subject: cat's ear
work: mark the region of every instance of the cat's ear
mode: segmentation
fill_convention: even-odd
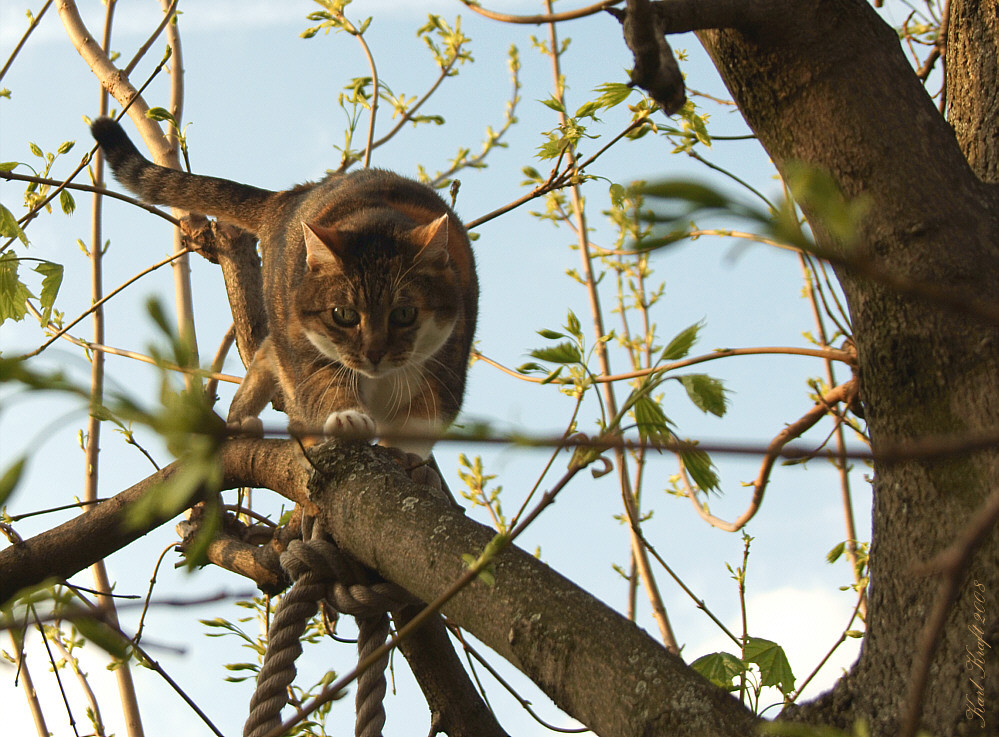
[[[442,266],[447,263],[449,257],[448,250],[448,236],[450,228],[448,215],[444,214],[432,222],[414,229],[412,233],[415,242],[419,249],[419,259],[438,263]]]
[[[339,252],[344,248],[341,236],[336,229],[312,225],[303,221],[302,224],[305,243],[307,266],[314,271],[324,264],[336,264],[340,262]]]

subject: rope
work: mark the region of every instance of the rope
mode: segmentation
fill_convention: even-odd
[[[300,639],[310,619],[316,614],[319,602],[325,599],[335,610],[357,618],[359,660],[366,658],[385,642],[389,632],[388,610],[413,601],[413,597],[396,585],[384,582],[365,585],[355,582],[363,578],[363,570],[326,537],[316,520],[303,524],[303,533],[310,539],[292,541],[280,558],[281,565],[294,582],[278,606],[268,632],[268,645],[250,704],[250,714],[244,726],[243,737],[262,737],[281,724],[280,711],[287,702],[288,688],[296,674],[295,662],[302,651]],[[359,674],[357,683],[355,737],[380,737],[385,718],[383,703],[386,687],[384,673],[389,660],[387,655]]]

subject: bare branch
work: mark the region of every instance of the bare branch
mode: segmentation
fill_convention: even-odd
[[[759,510],[773,466],[782,451],[789,442],[799,437],[830,412],[834,405],[844,401],[849,402],[852,395],[857,392],[858,388],[855,380],[850,380],[826,393],[814,407],[797,421],[784,428],[774,439],[768,448],[756,480],[753,483],[753,496],[748,508],[738,519],[730,523],[714,516],[703,506],[693,490],[686,481],[686,474],[681,460],[681,469],[687,489],[687,494],[699,516],[713,526],[729,532],[735,532],[744,527]],[[837,458],[845,458],[845,449],[837,453]]]
[[[0,602],[5,602],[22,589],[49,579],[64,580],[95,562],[122,548],[173,518],[182,508],[168,513],[158,512],[138,526],[129,516],[130,509],[143,497],[157,493],[160,486],[181,471],[181,465],[176,462],[65,523],[0,551]],[[223,490],[248,485],[271,489],[304,506],[312,507],[305,493],[306,472],[302,465],[300,447],[296,441],[284,441],[240,439],[225,443],[221,448],[219,457],[223,470]],[[199,488],[187,503],[191,505],[206,498],[207,490]]]
[[[622,2],[624,0],[603,0],[593,5],[571,11],[555,14],[551,13],[526,16],[520,16],[501,13],[484,8],[474,0],[459,0],[469,9],[485,17],[505,23],[538,25],[548,23],[554,23],[581,18],[596,14]]]

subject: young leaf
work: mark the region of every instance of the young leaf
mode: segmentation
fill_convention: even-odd
[[[168,121],[176,125],[176,121],[174,115],[167,110],[161,107],[153,107],[146,112],[146,117],[158,121]]]
[[[599,107],[608,108],[618,105],[626,99],[632,92],[634,88],[628,84],[611,82],[599,85],[594,90],[602,93],[595,101]]]
[[[841,557],[845,551],[846,543],[844,542],[840,542],[832,549],[827,554],[826,559],[829,564],[833,563]]]
[[[668,426],[669,422],[658,403],[646,395],[638,398],[632,408],[634,414],[639,435],[643,442],[665,442],[672,439],[672,433]]]
[[[691,664],[692,668],[720,688],[732,691],[738,688],[735,679],[747,669],[747,664],[736,656],[726,652],[718,652],[700,657]]]
[[[676,335],[665,348],[661,356],[661,360],[668,361],[672,361],[682,359],[687,355],[697,339],[699,330],[703,327],[703,321],[694,324],[688,327]]]
[[[541,371],[545,370],[543,366],[534,362],[527,362],[516,368],[517,373],[526,374],[533,371]]]
[[[678,377],[692,402],[705,413],[710,413],[720,417],[724,416],[726,409],[726,391],[721,381],[705,374],[691,374]]]
[[[553,96],[551,96],[545,100],[541,100],[542,104],[557,112],[565,112],[564,105]]]
[[[71,194],[68,190],[64,189],[60,193],[60,206],[64,213],[71,216],[75,210],[75,201]]]
[[[582,357],[577,346],[569,342],[563,342],[553,347],[533,350],[531,350],[530,356],[537,359],[554,363],[582,363]]]
[[[55,300],[61,285],[63,277],[63,265],[46,261],[36,266],[34,271],[43,276],[40,300],[40,305],[43,312],[41,321],[44,325],[49,321]]]
[[[104,622],[98,619],[86,617],[74,619],[73,623],[76,628],[87,640],[117,659],[123,659],[128,656],[131,643],[127,638]]]
[[[22,456],[7,469],[0,477],[0,506],[2,506],[13,492],[17,485],[23,473],[26,462],[26,458]]]
[[[688,474],[697,486],[705,492],[719,490],[719,479],[709,455],[704,451],[693,449],[680,451],[680,457]]]
[[[0,203],[0,236],[7,238],[18,238],[25,246],[29,245],[29,241],[17,221],[12,212]]]
[[[18,270],[19,260],[8,250],[0,256],[0,325],[8,319],[19,321],[28,313],[24,301],[34,296],[20,280],[18,276]]]
[[[566,337],[565,334],[555,331],[546,329],[542,329],[537,331],[538,334],[547,339],[553,340],[557,340]]]
[[[582,339],[582,333],[580,321],[570,309],[567,318],[566,328],[569,332],[572,335],[581,341]]]
[[[790,694],[794,691],[795,679],[786,655],[782,648],[774,642],[760,638],[749,637],[744,650],[745,660],[759,665],[761,677],[761,685],[778,687],[785,696]]]

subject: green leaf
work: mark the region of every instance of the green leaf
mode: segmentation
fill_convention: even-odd
[[[130,641],[117,631],[104,622],[93,618],[83,617],[73,621],[75,627],[86,639],[99,647],[117,659],[124,659],[128,657],[131,646]]]
[[[568,342],[563,342],[553,347],[538,349],[531,351],[529,355],[540,360],[556,363],[582,363],[582,357],[578,348],[575,344]]]
[[[58,147],[57,152],[60,154],[65,154],[69,152],[73,147],[75,145],[75,141],[65,141]]]
[[[618,183],[610,184],[609,193],[611,201],[615,208],[622,208],[624,205],[624,199],[626,194],[626,190],[624,186]]]
[[[703,326],[703,320],[688,327],[676,335],[665,348],[661,356],[661,360],[668,361],[678,360],[683,358],[687,355],[697,339],[699,331]]]
[[[644,196],[663,199],[682,200],[703,208],[715,208],[719,209],[727,207],[731,203],[731,199],[715,188],[689,181],[681,180],[668,180],[660,182],[642,185],[639,189]]]
[[[736,656],[726,652],[719,652],[703,656],[691,663],[691,667],[718,687],[731,691],[740,687],[734,682],[747,668],[747,664]]]
[[[721,381],[705,374],[691,374],[678,377],[692,402],[705,413],[710,413],[720,417],[724,416],[726,409],[726,391]]]
[[[45,261],[35,267],[34,271],[43,276],[40,303],[43,313],[41,322],[45,325],[49,321],[55,300],[63,279],[63,265],[57,263]]]
[[[687,472],[696,485],[705,492],[719,489],[719,479],[709,455],[703,451],[691,448],[680,451],[679,455]]]
[[[577,338],[577,340],[582,340],[582,333],[580,321],[570,309],[567,316],[566,328],[570,334]]]
[[[548,384],[556,380],[561,374],[565,366],[559,366],[556,370],[548,374],[540,383],[543,385]]]
[[[12,212],[0,203],[0,236],[7,238],[17,238],[21,241],[23,245],[28,246],[29,242],[24,232],[18,223]]]
[[[3,505],[13,492],[20,480],[24,470],[27,458],[22,456],[7,469],[0,478],[0,506]]]
[[[32,142],[29,142],[29,149],[32,154],[40,158],[44,158],[44,155],[40,147],[36,144]]]
[[[647,395],[643,395],[636,400],[632,407],[639,435],[643,442],[666,442],[672,439],[673,435],[668,426],[669,422],[658,403]]]
[[[64,213],[71,216],[75,210],[75,201],[71,194],[68,190],[64,189],[60,193],[60,206]]]
[[[18,166],[22,162],[12,161],[7,162],[0,162],[0,171],[11,171]]]
[[[588,101],[578,108],[574,116],[575,118],[592,117],[595,121],[597,119],[595,114],[601,107],[597,101]]]
[[[564,113],[565,109],[563,104],[553,96],[551,96],[545,100],[541,100],[540,102],[549,108],[557,112]]]
[[[845,542],[840,542],[826,554],[826,559],[828,563],[832,564],[842,556],[845,550],[846,544]]]
[[[176,120],[173,114],[164,108],[160,107],[153,107],[146,112],[146,117],[158,121],[168,121],[175,125],[176,125]]]
[[[542,329],[537,331],[538,334],[547,339],[556,340],[561,339],[566,337],[566,335],[562,333],[555,331],[546,329]]]
[[[626,99],[632,92],[634,88],[628,84],[622,83],[611,82],[597,86],[594,91],[602,93],[595,101],[599,107],[608,108],[618,105]]]
[[[749,637],[744,648],[744,656],[746,660],[759,666],[761,675],[761,685],[778,687],[785,696],[790,695],[794,690],[795,678],[785,653],[781,647],[772,641],[760,638]]]
[[[19,321],[28,313],[24,301],[34,296],[20,280],[18,276],[19,261],[12,252],[8,251],[0,255],[0,325],[8,319]]]

